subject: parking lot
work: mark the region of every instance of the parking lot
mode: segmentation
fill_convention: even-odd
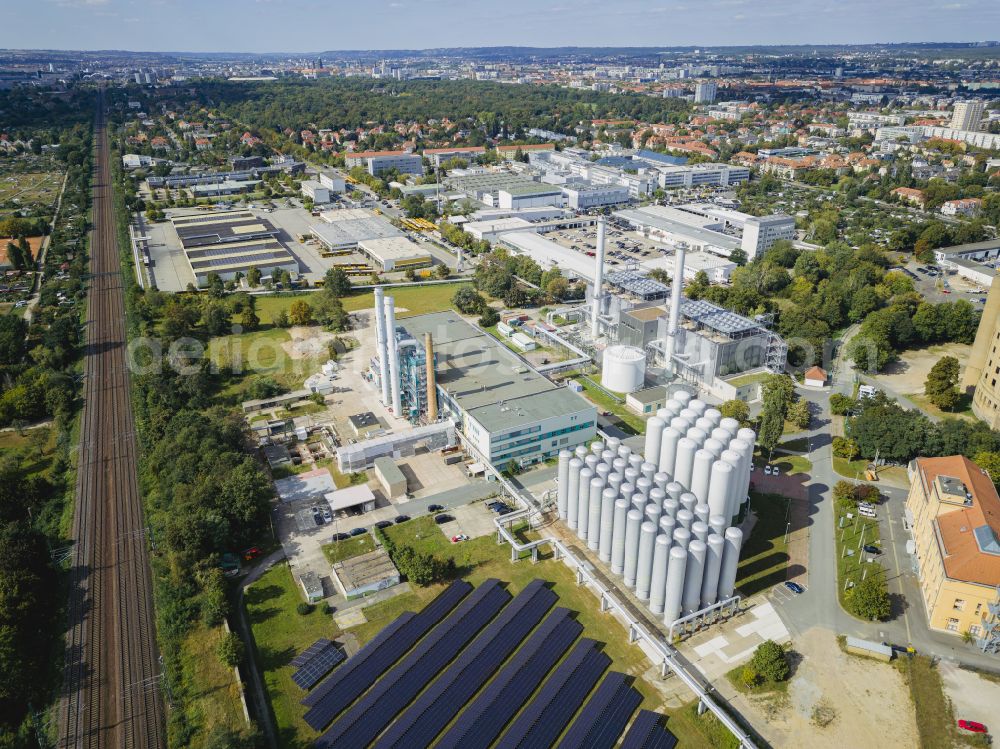
[[[945,271],[932,264],[929,265],[913,261],[898,269],[912,280],[917,291],[927,300],[933,302],[953,301],[957,299],[965,299],[977,307],[984,305],[988,290],[952,271]]]
[[[608,224],[606,231],[606,264],[612,268],[619,266],[624,267],[630,261],[644,261],[664,254],[663,248],[651,242],[636,232],[617,227],[613,219]],[[566,229],[544,234],[545,238],[555,242],[566,248],[575,250],[592,258],[596,254],[597,231],[596,225],[575,229]]]

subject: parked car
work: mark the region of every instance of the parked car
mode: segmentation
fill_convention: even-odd
[[[244,561],[250,561],[258,557],[261,553],[260,549],[256,546],[252,546],[244,550],[242,553]]]
[[[765,475],[772,475],[772,467],[769,465],[765,465],[763,469]]]
[[[374,527],[381,529],[387,528],[393,525],[392,521],[387,520],[383,521],[376,522]]]
[[[877,555],[881,554],[881,549],[875,545],[867,544],[862,547],[864,551],[870,554]]]
[[[981,733],[983,734],[988,733],[986,726],[978,722],[961,719],[957,721],[958,727],[967,731],[974,733]]]
[[[796,582],[786,581],[784,584],[787,589],[796,594],[800,594],[804,592],[804,588]]]
[[[452,521],[454,519],[452,516],[445,514],[439,514],[434,517],[434,522],[439,525],[448,522]]]
[[[458,543],[464,541],[469,540],[469,536],[465,534],[458,534],[451,537],[451,543]]]
[[[859,515],[871,519],[876,519],[877,515],[875,511],[871,510],[861,509],[859,511]]]
[[[332,518],[332,513],[329,507],[324,507],[322,510],[322,515],[326,523],[332,522],[333,516]]]
[[[332,537],[332,541],[342,541],[346,540],[350,538],[349,534],[337,532]]]
[[[407,515],[399,515],[393,521],[396,525],[410,520],[410,517]]]
[[[441,504],[432,504],[428,506],[428,512],[439,512],[445,509]]]
[[[773,466],[772,465],[771,470],[772,475],[776,476],[780,475],[780,470],[778,466]]]
[[[350,536],[358,536],[367,533],[367,529],[358,527],[353,529],[349,532]]]

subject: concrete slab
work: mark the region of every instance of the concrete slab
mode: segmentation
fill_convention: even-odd
[[[334,622],[341,630],[367,623],[367,618],[362,608],[358,607],[337,613],[333,617]]]
[[[973,672],[961,669],[954,663],[943,659],[939,664],[939,669],[946,692],[954,704],[955,718],[976,721],[984,724],[993,732],[1000,731],[1000,723],[997,714],[997,707],[1000,703],[1000,683],[985,679]]]

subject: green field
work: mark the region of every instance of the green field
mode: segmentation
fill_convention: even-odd
[[[790,500],[780,495],[751,493],[750,508],[757,516],[757,520],[741,550],[741,559],[738,567],[736,586],[744,596],[750,596],[785,581],[788,562],[787,546],[785,536]]]
[[[772,457],[771,464],[778,467],[783,475],[806,474],[810,474],[813,466],[809,459],[801,455],[788,455],[775,452]]]
[[[376,546],[374,539],[370,534],[360,536],[327,544],[322,547],[324,555],[330,564],[373,551]]]
[[[613,660],[612,668],[636,676],[635,686],[643,696],[643,708],[662,709],[662,697],[642,676],[652,666],[638,646],[629,644],[625,631],[610,615],[600,613],[596,597],[577,585],[570,568],[545,556],[534,566],[527,559],[511,564],[507,546],[498,546],[491,535],[452,545],[429,516],[386,528],[385,533],[398,544],[406,544],[439,557],[453,559],[461,576],[476,586],[492,576],[509,584],[508,589],[514,595],[536,577],[548,580],[559,597],[558,604],[577,612],[577,619],[585,627],[583,635],[604,643],[604,650]],[[248,592],[247,605],[255,640],[283,747],[305,747],[316,735],[302,721],[303,708],[298,702],[303,693],[291,681],[291,658],[319,637],[333,637],[341,634],[329,617],[318,609],[303,617],[294,610],[301,596],[287,565],[279,565],[264,575]],[[404,610],[419,610],[443,589],[442,583],[425,587],[413,586],[412,590],[363,609],[368,622],[347,630],[363,645]],[[735,746],[727,732],[712,715],[697,716],[693,704],[670,714],[669,725],[687,747]]]
[[[868,574],[884,574],[884,569],[878,561],[868,562],[862,561],[868,556],[860,549],[865,544],[881,545],[877,520],[862,517],[854,510],[852,519],[847,519],[844,509],[838,506],[835,511],[837,519],[836,535],[837,574],[838,595],[841,605],[850,613],[846,607],[845,588],[848,580],[855,585],[861,582],[863,575]],[[846,551],[853,551],[853,555],[848,556]]]
[[[645,432],[645,419],[627,410],[624,405],[624,397],[622,396],[622,402],[617,402],[603,391],[595,386],[588,378],[579,377],[575,380],[582,385],[587,398],[600,409],[612,413],[618,420],[617,426],[624,431],[631,434],[640,434]]]
[[[200,623],[192,629],[184,639],[180,649],[180,665],[183,688],[191,691],[191,685],[197,685],[197,693],[189,694],[186,702],[186,717],[191,725],[198,726],[200,736],[209,736],[217,727],[237,731],[246,728],[238,683],[234,677],[232,669],[222,663],[217,654],[219,645],[225,633],[221,626],[209,628]]]

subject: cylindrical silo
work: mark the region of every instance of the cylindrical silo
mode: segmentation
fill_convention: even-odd
[[[630,447],[625,444],[620,444],[617,451],[619,459],[620,458],[627,461],[632,452]]]
[[[697,420],[701,416],[698,412],[693,409],[686,407],[679,414],[680,418],[684,418],[686,420],[693,426]]]
[[[644,513],[645,508],[647,501],[644,495],[636,491],[632,496],[630,501],[632,508],[636,509]]]
[[[590,444],[590,451],[595,455],[599,456],[604,452],[605,446],[604,442],[600,440],[596,440]]]
[[[629,510],[626,522],[625,547],[623,577],[624,582],[627,587],[634,590],[636,582],[639,546],[639,538],[643,517],[642,513],[635,508]]]
[[[674,546],[680,546],[686,550],[692,536],[689,529],[685,528],[678,523],[674,529],[672,537]]]
[[[586,446],[581,444],[576,447],[574,451],[576,457],[583,462],[586,457],[589,453],[589,451]]]
[[[662,512],[663,503],[666,498],[666,495],[663,489],[654,485],[650,492],[648,500],[650,502],[658,505]]]
[[[688,546],[688,559],[686,569],[684,590],[682,599],[684,614],[690,614],[700,609],[702,587],[706,555],[706,544],[698,539],[692,539]]]
[[[735,419],[730,417],[725,417],[721,419],[719,426],[727,430],[731,434],[731,438],[735,438],[739,432],[740,426],[739,422]]]
[[[599,478],[595,477],[590,484],[589,515],[585,538],[582,536],[587,542],[588,548],[595,551],[598,549],[600,537],[600,521],[602,500],[602,496],[604,489],[604,482]]]
[[[706,543],[706,559],[702,585],[701,600],[702,608],[715,604],[718,599],[718,588],[725,542],[724,537],[717,535],[710,535]]]
[[[717,409],[713,408],[709,408],[703,413],[703,417],[711,420],[714,426],[719,426],[722,417],[721,412]]]
[[[610,468],[613,464],[613,462],[617,456],[616,452],[609,449],[605,449],[601,455],[601,462],[606,465]]]
[[[680,502],[681,508],[685,509],[693,514],[695,506],[699,503],[694,493],[686,492],[681,495]]]
[[[658,525],[659,518],[662,514],[662,508],[654,503],[648,503],[644,509],[644,515],[647,520]]]
[[[596,467],[600,463],[600,459],[596,454],[591,453],[584,457],[585,466],[591,470],[592,472],[596,472]]]
[[[671,394],[671,398],[679,403],[684,407],[694,398],[691,393],[685,390],[678,390]]]
[[[678,510],[676,518],[678,525],[690,531],[690,529],[694,519],[693,513],[689,510],[683,508]]]
[[[674,480],[686,488],[690,487],[695,453],[699,446],[692,440],[687,437],[682,437],[677,444],[677,453],[675,466],[673,474]]]
[[[709,505],[705,504],[697,504],[694,511],[695,521],[704,523],[708,528],[711,513]]]
[[[668,483],[666,490],[668,497],[676,500],[679,502],[681,496],[686,492],[686,488],[676,480]]]
[[[654,487],[659,489],[665,493],[665,489],[671,478],[670,474],[664,471],[659,471],[654,474],[653,481]]]
[[[740,553],[743,537],[742,531],[738,528],[732,527],[726,530],[724,538],[725,542],[722,563],[722,570],[720,574],[718,590],[720,599],[730,598],[734,592]]]
[[[682,436],[691,428],[692,424],[689,420],[679,416],[672,418],[669,426],[677,430]]]
[[[612,488],[606,488],[602,491],[601,502],[599,544],[598,548],[600,560],[605,563],[609,563],[611,559],[612,540],[615,502],[617,498],[617,492]]]
[[[706,433],[706,435],[710,435],[715,426],[715,425],[709,418],[702,416],[696,420],[694,426],[700,429]]]
[[[613,472],[608,476],[607,487],[615,491],[616,496],[618,495],[623,479],[623,477],[618,472]]]
[[[721,514],[711,514],[709,520],[709,525],[711,533],[722,537],[729,526],[728,520]]]
[[[691,530],[692,536],[696,539],[704,543],[707,539],[709,532],[709,527],[706,523],[699,520],[695,520],[692,525]]]
[[[673,539],[673,533],[676,527],[676,519],[666,514],[662,514],[658,523],[660,532],[664,534],[672,541]]]
[[[577,527],[579,484],[580,473],[584,462],[578,458],[572,458],[569,463],[569,469],[567,485],[567,506],[566,521],[569,528],[574,529]]]
[[[618,473],[623,475],[628,465],[626,458],[620,457],[616,457],[611,463],[613,472]]]
[[[596,478],[600,479],[602,485],[602,489],[607,486],[608,479],[611,471],[610,467],[606,464],[602,462],[597,465],[596,470]]]
[[[718,459],[721,454],[728,446],[728,442],[724,443],[710,436],[705,441],[702,446],[702,448],[712,453],[715,459]]]
[[[579,487],[577,498],[578,507],[576,520],[577,522],[576,530],[579,538],[586,540],[587,536],[587,529],[589,522],[589,508],[591,480],[594,476],[590,468],[585,466],[580,472]]]
[[[736,441],[746,444],[746,449],[739,445],[735,446],[742,454],[744,458],[744,471],[737,489],[738,502],[734,510],[734,515],[738,513],[740,505],[742,505],[746,498],[753,468],[753,456],[755,441],[755,437],[751,438],[748,435],[753,434],[753,430],[741,430]],[[734,443],[730,442],[730,449],[734,449]]]
[[[642,522],[640,530],[639,549],[637,560],[636,583],[636,594],[640,601],[649,601],[653,556],[653,549],[658,528],[653,522]]]
[[[671,540],[667,535],[661,533],[655,538],[650,587],[649,609],[654,614],[663,615],[664,605],[666,580]]]
[[[665,428],[661,436],[661,446],[658,464],[658,470],[672,476],[674,471],[677,443],[683,434],[672,426]]]
[[[669,626],[680,616],[684,585],[686,563],[688,554],[686,549],[674,545],[669,552],[669,561],[665,589],[664,612],[664,623]]]
[[[699,502],[703,503],[707,502],[712,472],[712,465],[715,461],[715,457],[710,451],[703,449],[698,449],[695,454],[694,463],[692,472],[691,491],[697,498]]]
[[[629,467],[637,472],[637,475],[641,475],[641,468],[645,458],[638,453],[631,453],[628,459]]]
[[[700,447],[708,437],[707,433],[703,430],[693,425],[687,432],[685,436],[695,442]]]
[[[687,408],[696,412],[700,417],[704,414],[708,407],[708,404],[699,399],[695,398],[688,402]]]
[[[662,419],[654,416],[646,422],[646,430],[644,448],[644,455],[647,460],[654,460],[658,461],[662,434],[666,425]]]
[[[560,450],[558,462],[557,510],[560,519],[565,520],[567,517],[567,497],[569,481],[569,464],[572,458],[572,453],[568,450]]]
[[[611,437],[607,439],[605,447],[606,449],[612,452],[616,455],[619,447],[621,444],[621,440],[616,437]]]
[[[712,514],[718,514],[728,519],[728,513],[730,499],[733,490],[732,485],[737,471],[731,463],[724,460],[716,460],[712,466],[712,477],[708,499],[708,503]]]
[[[630,502],[635,491],[634,485],[626,481],[620,485],[619,492],[619,496],[625,499]]]
[[[652,488],[652,484],[650,480],[642,476],[641,476],[636,480],[635,484],[637,492],[647,499]]]
[[[625,552],[625,540],[627,520],[627,514],[629,510],[629,503],[622,498],[615,501],[614,508],[612,541],[611,558],[611,569],[614,574],[622,575]]]
[[[634,486],[636,482],[640,475],[639,471],[635,468],[630,466],[624,470],[624,481]]]
[[[710,437],[723,445],[723,449],[726,449],[729,443],[733,438],[732,434],[726,429],[717,426],[711,432]]]
[[[752,448],[744,440],[736,439],[731,441],[729,449],[723,452],[721,459],[733,465],[734,469],[733,480],[727,507],[727,517],[732,518],[738,513],[739,507],[745,495],[749,480],[749,471],[751,470]]]
[[[601,378],[601,385],[608,390],[619,393],[631,393],[641,389],[644,382],[646,362],[645,354],[642,349],[636,347],[621,345],[613,345],[606,348],[603,354],[603,360]]]
[[[663,501],[663,512],[671,517],[676,518],[677,513],[680,508],[679,501],[671,497],[669,497]]]
[[[647,461],[642,463],[640,470],[641,475],[652,483],[657,471],[657,464]]]

